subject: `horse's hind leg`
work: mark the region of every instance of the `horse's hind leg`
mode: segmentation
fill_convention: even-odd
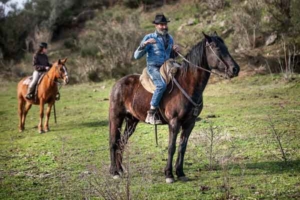
[[[110,134],[109,142],[110,146],[110,156],[111,160],[110,173],[113,175],[117,177],[122,171],[122,155],[120,142],[121,138],[121,128],[125,115],[122,114],[118,115],[113,114],[115,113],[110,113],[110,120],[109,124]]]
[[[28,112],[30,109],[32,105],[31,103],[27,102],[26,103],[25,107],[23,111],[22,122],[23,128],[25,128],[25,125],[26,117],[28,113]]]
[[[19,132],[22,132],[24,130],[24,126],[22,122],[23,120],[22,121],[23,115],[25,102],[26,101],[21,98],[23,97],[19,97],[18,100],[18,107],[19,123]]]
[[[137,125],[139,121],[139,120],[135,118],[135,117],[130,114],[127,114],[125,118],[125,123],[126,123],[123,136],[122,137],[122,143],[123,141],[126,145],[129,138],[133,133],[134,132]]]

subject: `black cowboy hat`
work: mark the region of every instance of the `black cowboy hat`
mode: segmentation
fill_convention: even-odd
[[[48,49],[47,48],[48,44],[44,42],[41,42],[39,46],[40,47]]]
[[[162,14],[157,14],[155,17],[155,21],[154,19],[153,24],[165,24],[171,21],[167,20],[167,18]]]

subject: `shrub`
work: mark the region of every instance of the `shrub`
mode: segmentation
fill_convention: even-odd
[[[64,41],[64,46],[69,49],[75,50],[77,47],[77,41],[76,40],[72,38],[69,38]]]
[[[90,41],[92,42],[84,43],[83,42],[81,43],[80,52],[81,56],[85,58],[86,57],[96,57],[99,50],[98,46],[94,42]]]

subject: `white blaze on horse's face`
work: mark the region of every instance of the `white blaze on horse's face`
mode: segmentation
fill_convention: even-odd
[[[68,84],[69,81],[67,69],[65,66],[66,65],[63,65],[64,75],[64,79],[63,79],[65,84]]]

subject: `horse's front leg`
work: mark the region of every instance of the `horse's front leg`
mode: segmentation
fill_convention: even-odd
[[[51,109],[54,103],[52,102],[50,103],[48,103],[48,105],[46,113],[46,117],[44,127],[45,132],[46,132],[50,131],[49,126],[49,122],[51,111]]]
[[[179,126],[177,118],[172,120],[170,120],[169,125],[169,137],[168,154],[168,159],[167,164],[165,169],[166,183],[172,183],[174,182],[174,178],[172,170],[172,162],[173,158],[176,148],[176,141],[177,135],[179,131],[180,126]]]
[[[191,132],[194,127],[195,123],[195,119],[191,119],[183,124],[182,127],[182,132],[180,137],[180,141],[178,149],[178,155],[175,167],[176,169],[176,175],[177,175],[179,180],[183,181],[187,181],[188,179],[185,175],[183,171],[183,167],[184,157],[187,146],[188,140]]]
[[[38,128],[39,133],[44,133],[44,131],[42,125],[44,114],[44,103],[41,99],[40,102],[40,119],[39,123]]]
[[[52,105],[53,107],[54,102],[50,102],[49,104],[48,102],[48,105],[46,113],[46,117],[44,125],[44,129],[46,133],[47,132],[50,131],[49,126],[49,121]]]

